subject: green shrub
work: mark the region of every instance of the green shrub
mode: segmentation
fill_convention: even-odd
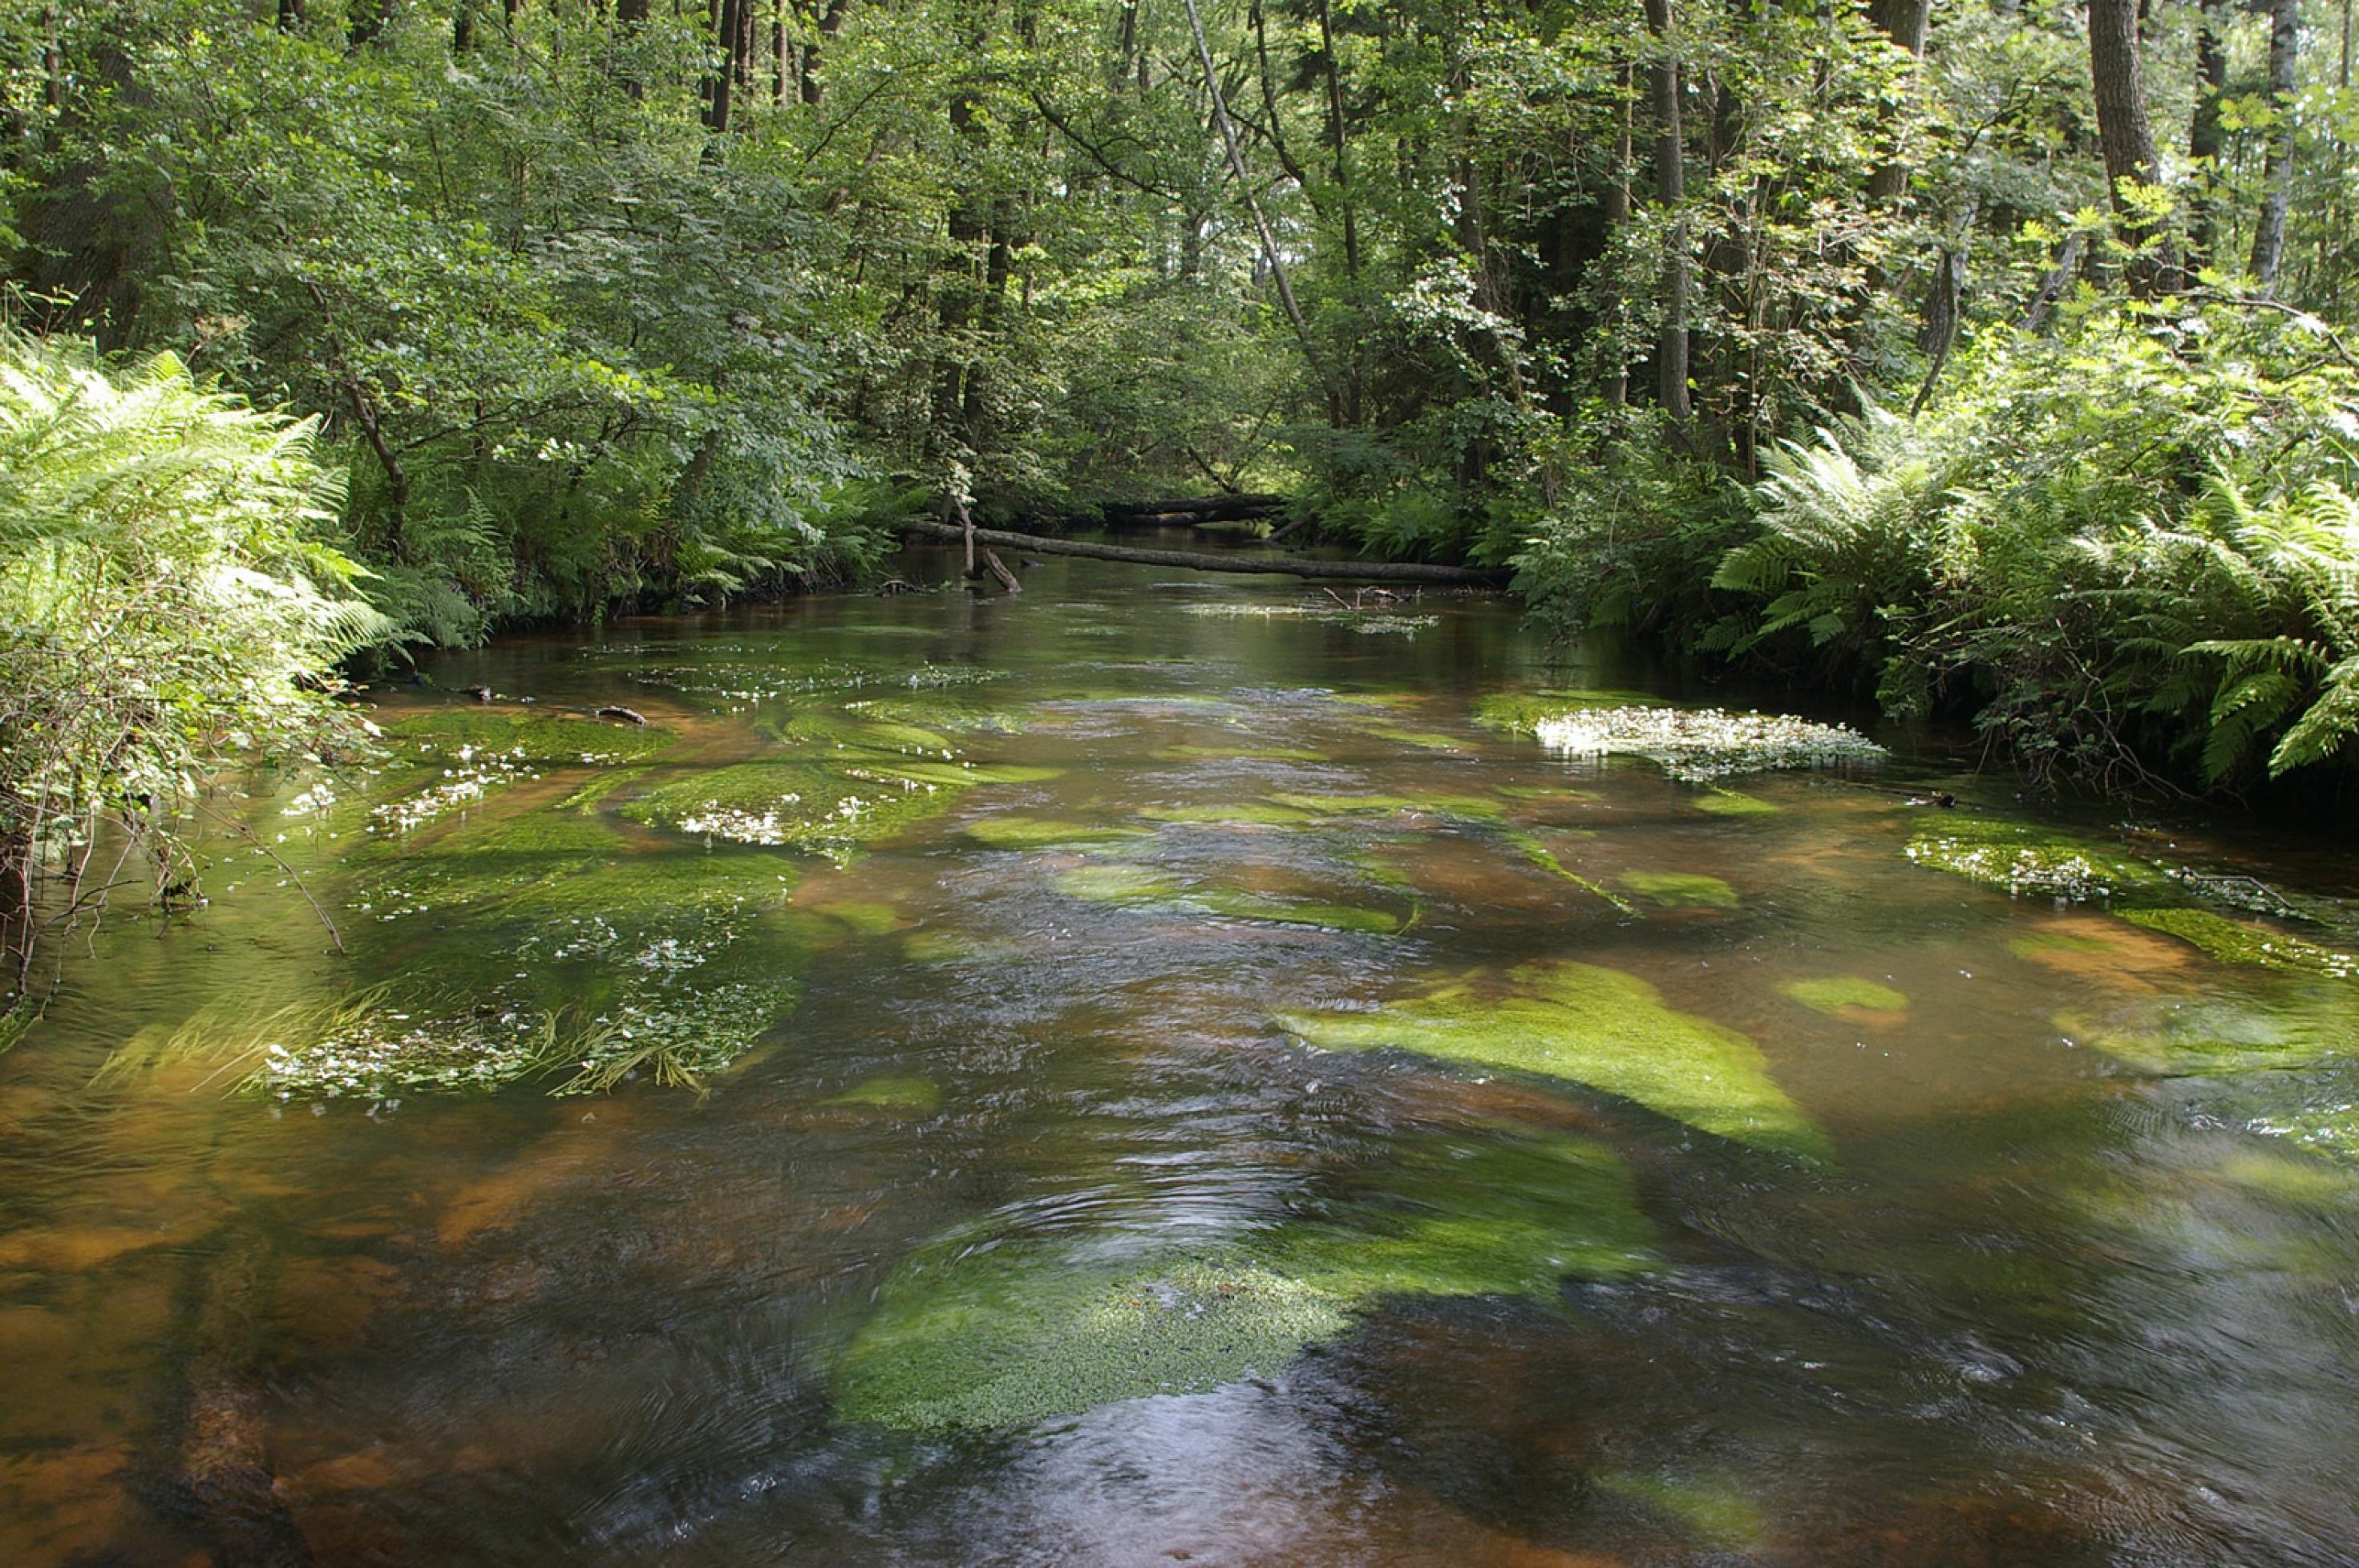
[[[323,542],[333,523],[311,448],[315,426],[261,412],[195,382],[179,359],[164,353],[111,376],[82,344],[40,341],[0,330],[0,864],[29,902],[32,874],[46,864],[66,872],[75,895],[96,889],[80,875],[101,821],[112,818],[155,850],[171,876],[171,826],[210,771],[229,755],[314,752],[341,727],[323,675],[339,658],[384,633],[385,622],[353,589],[360,568]],[[18,932],[22,956],[38,932]]]

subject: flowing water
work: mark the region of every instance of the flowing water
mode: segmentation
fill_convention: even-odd
[[[1647,761],[1552,755],[1514,719],[1667,688],[1642,670],[1554,663],[1502,603],[1441,595],[1353,612],[1282,579],[1173,583],[1133,568],[1048,564],[1017,599],[843,597],[504,643],[378,697],[383,759],[224,793],[198,914],[112,917],[0,1072],[0,1550],[5,1563],[2329,1564],[2359,1552],[2359,983],[2347,977],[2352,858],[2253,827],[2238,839],[2061,825],[1932,753],[1683,784]],[[2251,875],[2313,921],[2251,914],[2257,885],[2169,874]]]

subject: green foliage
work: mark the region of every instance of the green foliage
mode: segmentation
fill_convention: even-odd
[[[323,541],[332,523],[321,503],[333,496],[312,460],[313,425],[263,413],[196,382],[178,358],[163,354],[109,373],[82,344],[38,341],[0,330],[0,869],[24,877],[45,864],[69,873],[72,894],[82,892],[83,855],[103,816],[146,838],[172,880],[172,828],[214,768],[255,752],[291,758],[352,743],[354,728],[327,696],[331,665],[385,630],[354,589],[360,570]]]
[[[2359,725],[2359,510],[2347,491],[2359,418],[2359,373],[2314,358],[2314,331],[2278,314],[2234,303],[2088,308],[2052,339],[1997,330],[1970,354],[1951,399],[1914,421],[1875,412],[1788,449],[1763,486],[1760,535],[1725,557],[1715,582],[1767,600],[1761,612],[1721,639],[1737,650],[1815,648],[1824,671],[1859,670],[1895,713],[1958,704],[2040,773],[2138,779],[2176,764],[2208,784],[2232,781],[2263,754],[2273,774],[2332,758]]]

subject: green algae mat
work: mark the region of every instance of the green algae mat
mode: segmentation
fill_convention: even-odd
[[[1668,1007],[1653,986],[1625,971],[1575,962],[1553,960],[1519,967],[1495,981],[1486,977],[1440,983],[1372,1012],[1291,1011],[1277,1015],[1279,1025],[1314,1045],[1330,1050],[1398,1049],[1444,1061],[1561,1079],[1621,1098],[1705,1132],[1764,1149],[1817,1160],[1832,1156],[1830,1141],[1770,1076],[1760,1048],[1740,1033]]]
[[[881,1286],[875,1309],[849,1343],[833,1378],[837,1414],[845,1421],[917,1429],[1024,1427],[1124,1400],[1200,1393],[1249,1378],[1278,1379],[1304,1348],[1344,1336],[1364,1314],[1392,1299],[1495,1296],[1550,1306],[1568,1278],[1622,1279],[1653,1266],[1652,1236],[1622,1164],[1605,1146],[1569,1135],[1509,1134],[1471,1144],[1412,1139],[1369,1177],[1378,1191],[1339,1195],[1321,1218],[1295,1221],[1234,1242],[1189,1250],[1090,1234],[1057,1239],[995,1236],[987,1227],[954,1233],[912,1255]]]

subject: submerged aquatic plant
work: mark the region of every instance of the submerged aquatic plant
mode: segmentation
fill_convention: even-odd
[[[1124,864],[1094,864],[1073,868],[1057,877],[1057,889],[1068,896],[1121,907],[1386,935],[1406,929],[1415,914],[1406,918],[1386,910],[1279,896],[1193,882],[1149,867]]]
[[[1734,889],[1723,879],[1701,873],[1635,871],[1623,873],[1619,879],[1624,887],[1668,908],[1738,908],[1741,902]]]
[[[1566,1277],[1622,1278],[1652,1263],[1652,1237],[1625,1168],[1603,1144],[1570,1135],[1513,1133],[1472,1143],[1411,1138],[1367,1174],[1376,1190],[1245,1239],[1183,1250],[1150,1244],[1109,1257],[1101,1238],[1006,1238],[985,1227],[959,1230],[919,1250],[885,1282],[875,1313],[853,1337],[835,1372],[837,1412],[846,1420],[911,1429],[1024,1426],[1139,1396],[1199,1393],[1252,1376],[1276,1377],[1307,1346],[1340,1336],[1360,1314],[1390,1298],[1483,1295],[1555,1303]]]
[[[609,763],[640,760],[669,748],[678,737],[661,724],[634,725],[538,709],[522,710],[469,705],[406,711],[380,709],[377,716],[388,741],[397,752],[407,750],[445,760],[482,755],[501,756],[545,766],[571,762]]]
[[[1886,749],[1844,726],[1821,724],[1788,716],[1650,707],[1575,708],[1535,722],[1531,730],[1542,745],[1569,757],[1587,759],[1627,754],[1654,762],[1672,779],[1701,784],[1733,775],[1779,769],[1824,767],[1842,762],[1873,762],[1886,756]]]
[[[1822,1013],[1838,1014],[1850,1010],[1875,1011],[1899,1011],[1908,1009],[1909,1000],[1904,993],[1886,984],[1856,976],[1840,976],[1789,981],[1777,989],[1790,999]]]
[[[2043,825],[1992,817],[1944,816],[1937,828],[1930,828],[1910,838],[1906,849],[1910,860],[2019,894],[2032,894],[2075,902],[2109,899],[2126,892],[2150,897],[2169,891],[2170,883],[2161,871],[2094,839]]]
[[[2251,922],[2228,919],[2207,911],[2190,908],[2154,908],[2125,911],[2121,917],[2135,925],[2177,937],[2225,962],[2339,979],[2359,976],[2359,956],[2332,949],[2301,937]],[[2354,996],[2353,1005],[2359,1009],[2359,996]]]
[[[1559,1078],[1620,1097],[1701,1130],[1761,1148],[1809,1158],[1828,1158],[1833,1151],[1825,1135],[1771,1078],[1759,1048],[1740,1033],[1668,1007],[1651,984],[1624,971],[1568,961],[1545,961],[1509,970],[1503,986],[1476,978],[1437,985],[1375,1012],[1291,1012],[1278,1015],[1279,1025],[1321,1049],[1357,1050],[1394,1047],[1437,1058]]]
[[[139,1040],[110,1058],[100,1076],[110,1080],[189,1064],[211,1068],[197,1087],[288,1099],[385,1098],[398,1094],[488,1089],[573,1068],[576,1074],[555,1092],[605,1088],[643,1067],[663,1081],[696,1085],[698,1073],[715,1065],[712,1047],[628,1008],[616,1017],[590,1018],[581,1010],[536,1011],[516,1004],[495,1011],[449,994],[404,998],[390,981],[352,995],[263,1005],[232,1002],[202,1008],[160,1041]]]
[[[1731,817],[1778,815],[1783,809],[1777,805],[1751,795],[1723,788],[1713,788],[1697,796],[1693,803],[1698,809],[1713,816]]]
[[[1099,845],[1152,837],[1151,830],[1120,825],[1012,816],[987,817],[966,825],[965,836],[984,847],[1001,849],[1030,849]]]
[[[1580,708],[1643,706],[1657,700],[1646,693],[1617,689],[1593,688],[1548,688],[1536,691],[1516,691],[1489,694],[1476,701],[1473,716],[1476,724],[1513,734],[1531,734],[1539,724]]]
[[[2285,987],[2266,996],[2148,999],[2133,1007],[2104,1015],[2060,1014],[2054,1022],[2068,1038],[2090,1044],[2124,1064],[2147,1073],[2169,1076],[2230,1076],[2246,1073],[2309,1068],[2359,1054],[2359,1012],[2343,986]]]
[[[1592,1481],[1598,1490],[1640,1505],[1676,1522],[1683,1530],[1710,1546],[1731,1552],[1744,1552],[1758,1545],[1764,1533],[1764,1516],[1759,1506],[1724,1481],[1627,1470],[1609,1470],[1595,1475]]]
[[[825,1108],[861,1108],[929,1114],[940,1108],[943,1098],[942,1089],[933,1079],[915,1075],[885,1075],[863,1080],[819,1103]]]
[[[837,1413],[845,1420],[913,1429],[1022,1426],[1112,1401],[1154,1395],[1203,1392],[1256,1373],[1274,1377],[1309,1344],[1336,1336],[1348,1324],[1348,1314],[1331,1294],[1242,1258],[1171,1255],[1126,1265],[1093,1264],[1075,1249],[1027,1241],[979,1247],[957,1238],[898,1270],[880,1292],[878,1310],[848,1346],[835,1380]]]

